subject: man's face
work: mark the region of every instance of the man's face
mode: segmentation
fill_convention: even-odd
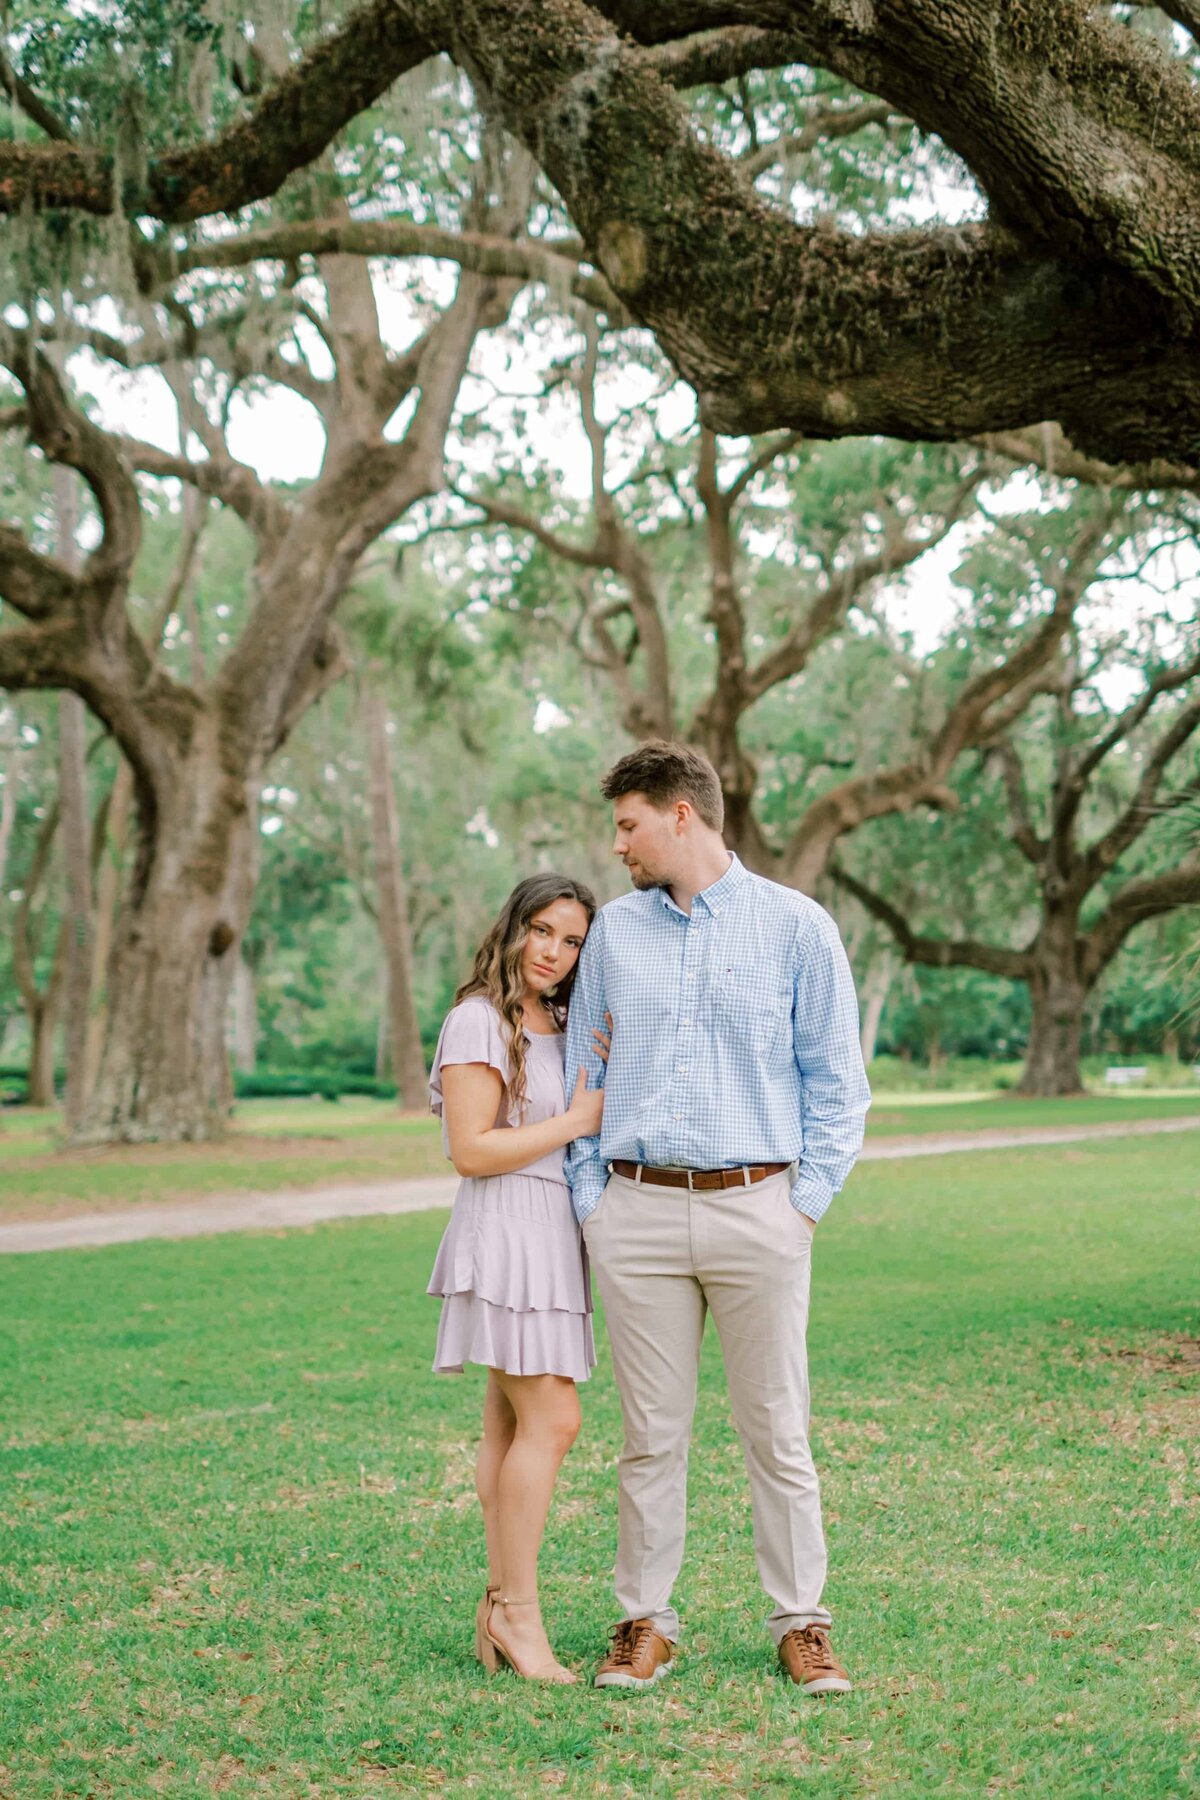
[[[646,889],[668,885],[674,877],[680,842],[679,804],[673,803],[664,810],[657,809],[640,793],[630,793],[619,798],[614,805],[615,836],[612,850],[623,860],[635,888]]]

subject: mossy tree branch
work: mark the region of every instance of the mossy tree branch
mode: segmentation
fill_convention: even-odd
[[[885,125],[897,118],[887,101],[864,101],[858,103],[834,105],[820,103],[811,108],[803,126],[797,131],[785,133],[738,158],[738,166],[744,175],[751,179],[777,163],[810,150],[820,141],[840,139],[873,124]]]
[[[1078,880],[1087,892],[1118,860],[1160,814],[1193,798],[1200,787],[1200,781],[1183,788],[1165,802],[1159,795],[1169,764],[1200,728],[1200,694],[1181,706],[1148,750],[1134,796],[1105,833],[1090,846],[1079,862]],[[1188,664],[1172,687],[1190,686],[1200,675],[1200,655]],[[1166,683],[1157,692],[1166,691]]]
[[[805,9],[801,30],[790,6],[756,8],[754,18],[807,43],[808,59],[885,98],[959,149],[991,195],[1003,224],[862,238],[797,226],[748,191],[732,165],[694,135],[687,115],[642,51],[618,37],[612,21],[646,32],[630,9],[551,0],[533,32],[505,6],[481,0],[455,13],[452,50],[496,113],[540,156],[610,283],[699,393],[704,418],[717,431],[742,433],[789,425],[824,437],[866,432],[944,440],[1058,416],[1083,449],[1110,459],[1175,453],[1200,439],[1200,386],[1193,353],[1200,270],[1193,281],[1193,235],[1200,246],[1199,104],[1185,76],[1154,46],[1140,47],[1061,0],[1044,31],[983,28],[982,2],[883,4],[853,12],[831,2]],[[661,30],[739,23],[737,8],[669,7]],[[447,8],[436,0],[400,0],[417,30],[449,45]],[[1073,126],[1055,161],[1057,111],[1044,92],[1048,78]],[[1128,125],[1110,119],[1118,75]],[[1012,89],[1012,117],[1003,117],[998,94]],[[1146,202],[1130,209],[1123,182]]]
[[[925,805],[952,809],[958,803],[948,781],[959,756],[1002,735],[1040,692],[1058,689],[1062,682],[1053,667],[1078,605],[1106,554],[1114,509],[1105,504],[1086,520],[1066,555],[1053,585],[1054,603],[1044,619],[1002,663],[983,669],[965,685],[917,753],[891,768],[849,778],[813,802],[796,828],[785,855],[794,883],[809,891],[826,867],[837,841],[871,819]]]
[[[63,143],[72,141],[72,134],[68,126],[29,84],[23,80],[14,68],[8,56],[0,49],[0,89],[7,93],[22,114],[28,119],[52,141]]]
[[[477,231],[455,231],[402,218],[363,220],[346,216],[284,221],[214,241],[200,240],[177,252],[164,247],[154,257],[154,278],[163,287],[196,270],[213,271],[243,267],[256,261],[287,261],[301,255],[345,255],[367,257],[425,256],[449,261],[483,275],[522,282],[540,280],[555,290],[563,289],[600,310],[624,318],[624,309],[603,276],[581,272],[582,246],[576,241],[515,239]]]
[[[434,53],[431,45],[415,36],[401,11],[387,0],[369,0],[267,88],[254,107],[217,137],[149,158],[143,177],[128,177],[118,193],[116,160],[111,153],[70,142],[39,146],[12,143],[0,146],[0,210],[17,211],[23,206],[76,209],[107,217],[118,210],[176,224],[235,210],[276,193],[287,175],[317,159],[340,130],[382,95],[398,77]]]
[[[886,927],[907,962],[932,967],[970,967],[1012,979],[1028,978],[1032,970],[1032,960],[1027,952],[1008,949],[973,939],[936,938],[919,934],[900,909],[837,863],[830,866],[829,874],[835,885],[854,898],[875,918]]]
[[[1052,477],[1124,491],[1174,490],[1200,492],[1200,466],[1161,459],[1115,464],[1082,454],[1074,447],[1057,424],[1046,422],[1018,431],[988,433],[974,439],[981,449],[1017,464],[1035,467]]]
[[[1133,880],[1120,889],[1085,935],[1082,945],[1081,966],[1084,977],[1090,986],[1109,964],[1130,934],[1138,925],[1184,906],[1200,905],[1200,860],[1190,858],[1176,868],[1154,876]]]
[[[1185,67],[1158,44],[1074,0],[996,10],[989,0],[876,0],[869,8],[822,0],[798,10],[786,1],[634,7],[629,0],[550,0],[533,15],[497,0],[368,0],[254,100],[245,117],[212,141],[151,158],[143,184],[123,197],[125,209],[175,223],[237,208],[274,191],[287,171],[313,159],[345,123],[423,56],[446,50],[471,76],[489,108],[536,155],[560,191],[607,283],[697,390],[708,426],[735,435],[788,426],[824,437],[868,433],[946,441],[1057,418],[1082,454],[1105,461],[1200,461],[1200,98]],[[759,67],[795,59],[832,72],[938,135],[963,157],[991,202],[989,224],[862,236],[799,226],[752,192],[734,164],[698,138],[671,82],[699,74],[681,61],[746,49],[749,30]],[[113,209],[112,168],[78,145],[10,146],[0,163],[0,202]]]
[[[6,524],[0,524],[0,597],[31,621],[40,622],[62,613],[79,592],[79,583],[74,574],[59,562],[34,550],[20,531]]]

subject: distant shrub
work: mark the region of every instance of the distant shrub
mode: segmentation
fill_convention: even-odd
[[[342,1068],[277,1068],[261,1067],[252,1073],[234,1072],[234,1092],[237,1099],[266,1098],[320,1098],[334,1102],[347,1095],[394,1100],[397,1092],[394,1082],[376,1079],[373,1074]],[[0,1066],[0,1105],[24,1105],[28,1103],[27,1073],[22,1067]],[[60,1074],[59,1087],[61,1092],[63,1078]]]
[[[0,1105],[25,1105],[28,1100],[28,1072],[26,1065],[0,1065]]]
[[[234,1079],[235,1096],[240,1099],[259,1098],[321,1098],[335,1102],[345,1094],[393,1100],[396,1095],[396,1084],[351,1070],[314,1067],[299,1069],[260,1068],[250,1073],[236,1072]]]
[[[1019,1078],[1021,1064],[1017,1062],[994,1062],[982,1057],[964,1057],[944,1058],[932,1066],[890,1055],[880,1055],[873,1059],[867,1071],[872,1086],[882,1092],[899,1094],[911,1093],[1000,1089],[1012,1087]]]

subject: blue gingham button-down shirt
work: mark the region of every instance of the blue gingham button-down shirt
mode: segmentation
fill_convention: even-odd
[[[836,925],[822,907],[798,892],[748,872],[734,855],[726,873],[682,911],[663,888],[635,891],[600,909],[581,953],[569,1016],[566,1052],[569,1091],[579,1066],[587,1067],[590,1086],[606,1088],[601,1135],[574,1140],[565,1159],[576,1213],[581,1223],[596,1208],[614,1158],[660,1167],[710,1169],[768,1162],[798,1162],[791,1203],[815,1221],[847,1179],[861,1146],[870,1095],[860,1052],[858,1008],[851,975]],[[612,1046],[607,1069],[592,1048],[592,1028],[603,1025],[606,1010],[614,1019]]]

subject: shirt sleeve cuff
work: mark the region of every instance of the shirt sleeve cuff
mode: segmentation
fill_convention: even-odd
[[[576,1217],[580,1224],[595,1210],[607,1184],[608,1172],[604,1164],[597,1160],[584,1167],[572,1170],[570,1174],[571,1196]]]
[[[834,1191],[829,1185],[811,1174],[802,1170],[791,1190],[790,1199],[794,1208],[814,1221],[819,1220],[827,1210],[834,1196]]]

